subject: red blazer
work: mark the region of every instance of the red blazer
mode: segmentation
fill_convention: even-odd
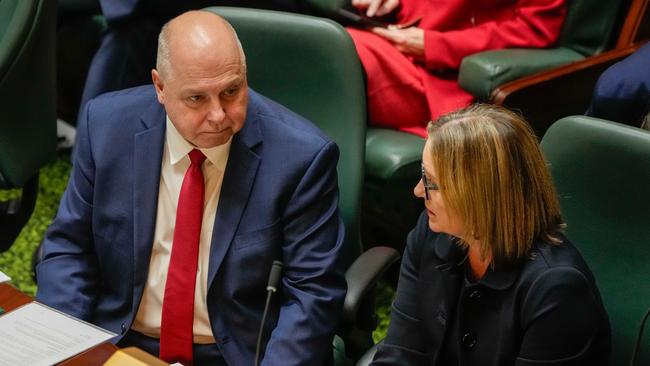
[[[432,119],[466,105],[473,100],[472,96],[457,85],[457,73],[461,60],[466,56],[482,51],[507,48],[542,48],[552,46],[558,38],[566,13],[565,0],[401,0],[401,5],[396,15],[396,22],[404,24],[421,17],[418,27],[425,29],[425,64],[420,68]],[[408,131],[426,136],[425,127],[419,131]],[[445,74],[440,70],[451,71]]]

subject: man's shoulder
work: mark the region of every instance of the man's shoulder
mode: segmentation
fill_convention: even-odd
[[[155,88],[151,85],[143,85],[126,89],[104,93],[89,102],[96,106],[102,106],[109,105],[112,109],[137,105],[141,106],[146,105],[156,100]]]
[[[147,115],[151,115],[158,116],[163,110],[162,105],[158,103],[153,85],[145,85],[132,88],[111,92],[103,94],[89,101],[85,107],[81,120],[87,120],[89,124],[95,129],[115,128],[116,124],[128,130],[128,126],[140,126],[134,121],[139,121]],[[160,121],[164,121],[163,117]]]
[[[118,141],[120,137],[128,136],[143,129],[143,124],[139,121],[155,121],[155,125],[164,121],[164,109],[157,100],[155,90],[152,86],[146,85],[103,94],[89,101],[81,113],[78,124],[85,125],[89,133],[100,139]]]
[[[333,141],[311,121],[275,101],[250,89],[249,98],[249,113],[254,114],[251,117],[256,119],[265,138],[275,139],[277,138],[282,140],[286,143],[299,143],[301,142],[321,146]]]

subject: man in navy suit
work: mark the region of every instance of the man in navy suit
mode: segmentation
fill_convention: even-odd
[[[339,216],[336,168],[338,147],[308,121],[247,88],[245,56],[232,27],[213,13],[197,11],[182,14],[163,27],[159,40],[157,68],[151,72],[154,86],[143,86],[104,95],[90,101],[81,114],[71,177],[56,217],[43,242],[44,259],[37,268],[39,301],[119,334],[114,340],[119,346],[136,345],[170,362],[202,364],[252,365],[265,301],[267,279],[273,260],[285,262],[280,287],[271,302],[262,343],[262,365],[319,365],[328,359],[346,288],[341,253],[344,230]]]

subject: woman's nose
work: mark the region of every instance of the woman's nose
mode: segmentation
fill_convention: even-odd
[[[413,192],[415,196],[419,198],[423,198],[425,197],[424,186],[422,180],[419,180],[418,182],[413,189]]]

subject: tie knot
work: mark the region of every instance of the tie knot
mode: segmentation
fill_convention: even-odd
[[[191,164],[200,166],[206,158],[206,157],[201,151],[197,149],[193,149],[193,150],[189,152],[189,157],[191,161]]]

